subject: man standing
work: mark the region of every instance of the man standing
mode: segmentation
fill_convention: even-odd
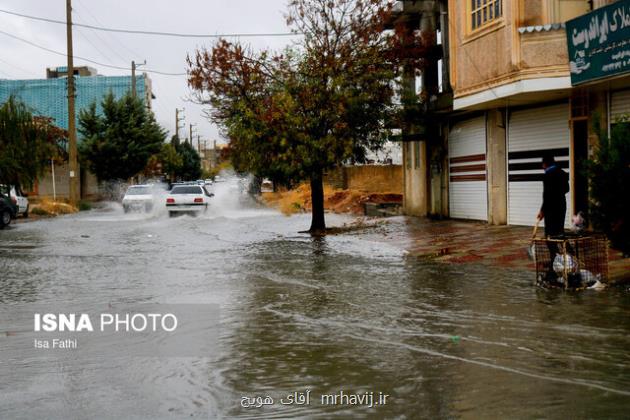
[[[539,220],[545,219],[545,234],[547,237],[554,236],[561,236],[564,232],[564,226],[566,214],[566,201],[565,196],[569,189],[568,174],[557,166],[553,153],[546,153],[543,158],[542,165],[545,172],[543,179],[543,203],[538,215]]]
[[[542,165],[545,172],[543,179],[543,202],[538,215],[538,220],[545,219],[545,236],[548,238],[562,236],[564,233],[564,225],[566,213],[566,202],[565,195],[569,190],[568,175],[561,169],[557,166],[554,156],[550,153],[546,153],[543,158]],[[547,245],[550,256],[550,260],[546,280],[551,281],[555,280],[557,277],[553,269],[553,264],[556,256],[559,252],[557,242],[547,241]]]

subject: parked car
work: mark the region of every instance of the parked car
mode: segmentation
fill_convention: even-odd
[[[122,201],[123,208],[125,213],[132,211],[144,211],[149,212],[153,209],[154,201],[153,187],[150,185],[133,185],[128,188]]]
[[[29,202],[26,194],[21,189],[14,186],[8,188],[4,185],[0,185],[0,192],[6,195],[8,191],[12,203],[17,206],[17,211],[18,215],[22,215],[23,217],[27,218],[29,214]]]
[[[9,197],[1,193],[0,194],[0,229],[2,229],[10,224],[12,220],[16,218],[17,214],[17,207]]]
[[[213,194],[208,192],[204,187],[197,185],[175,185],[166,198],[166,206],[170,216],[172,217],[179,213],[186,213],[195,215],[199,213],[207,211],[209,204],[209,199],[214,196]]]

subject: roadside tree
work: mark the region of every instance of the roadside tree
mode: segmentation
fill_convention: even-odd
[[[163,173],[168,175],[169,179],[171,182],[175,181],[177,175],[180,171],[183,164],[183,159],[178,153],[176,148],[172,143],[163,144],[160,152],[158,156],[158,159],[161,164]]]
[[[231,158],[235,169],[287,183],[310,180],[312,208],[311,234],[325,233],[323,172],[350,160],[362,162],[368,149],[379,149],[388,135],[388,120],[395,116],[397,109],[394,103],[396,89],[395,82],[401,69],[400,38],[404,31],[383,32],[391,11],[389,2],[382,0],[290,0],[286,23],[302,38],[296,45],[278,55],[268,51],[256,52],[237,43],[220,40],[210,49],[201,49],[188,58],[188,83],[195,93],[196,100],[211,107],[209,114],[212,120],[221,126],[230,141]],[[411,34],[417,45],[421,41]]]
[[[166,137],[166,133],[157,123],[151,111],[147,109],[141,100],[128,94],[117,100],[112,93],[105,96],[101,104],[103,114],[99,114],[95,103],[79,113],[79,132],[83,138],[79,149],[81,158],[100,181],[113,180],[127,180],[142,171],[147,165],[151,156],[155,155],[160,151]]]
[[[189,181],[199,179],[202,173],[200,156],[193,146],[186,141],[176,146],[177,152],[181,159],[181,165],[179,169],[176,173],[178,178],[182,180]]]
[[[65,153],[64,146],[67,135],[65,131],[53,125],[51,118],[33,116],[27,106],[12,96],[5,103],[0,106],[0,184],[7,185],[26,186],[31,187],[37,179],[50,164],[51,159],[62,158]]]

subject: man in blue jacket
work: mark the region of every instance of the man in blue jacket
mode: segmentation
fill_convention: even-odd
[[[564,234],[564,227],[567,207],[565,196],[569,191],[569,181],[568,174],[561,169],[556,163],[553,154],[548,153],[543,156],[542,166],[545,172],[543,179],[543,202],[538,215],[539,220],[545,219],[545,234],[547,237],[554,236],[560,236]]]

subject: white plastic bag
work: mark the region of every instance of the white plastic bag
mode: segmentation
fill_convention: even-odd
[[[560,276],[564,274],[566,267],[566,271],[572,273],[577,271],[578,264],[576,258],[569,254],[557,254],[553,262],[553,269],[556,273],[556,274]]]

